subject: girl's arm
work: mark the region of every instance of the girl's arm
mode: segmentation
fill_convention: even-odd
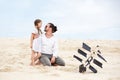
[[[30,48],[32,48],[32,47],[34,36],[33,32],[31,35],[30,42]]]

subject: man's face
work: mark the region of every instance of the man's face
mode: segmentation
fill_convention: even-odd
[[[50,24],[47,24],[45,27],[45,31],[48,32],[46,31],[51,31]]]

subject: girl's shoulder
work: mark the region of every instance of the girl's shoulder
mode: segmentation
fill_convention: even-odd
[[[31,32],[31,33],[36,34],[38,33],[37,29],[34,28]]]

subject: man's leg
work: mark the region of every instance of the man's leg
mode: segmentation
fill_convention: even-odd
[[[39,59],[41,63],[45,66],[51,66],[51,63],[48,57],[44,55],[41,55],[41,57]]]
[[[56,64],[60,66],[65,66],[65,62],[63,61],[64,60],[59,57],[57,57],[55,63]]]

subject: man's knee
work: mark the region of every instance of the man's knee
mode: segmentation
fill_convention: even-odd
[[[51,66],[51,63],[47,61],[42,64],[45,66]]]
[[[62,60],[60,64],[60,66],[65,66],[65,62]]]
[[[56,64],[60,65],[61,66],[65,66],[65,64],[64,60],[59,57],[57,57],[56,60]]]
[[[61,66],[65,66],[65,63],[64,60]]]
[[[45,56],[42,56],[39,58],[41,63],[45,66],[51,66],[51,64],[49,58]]]

